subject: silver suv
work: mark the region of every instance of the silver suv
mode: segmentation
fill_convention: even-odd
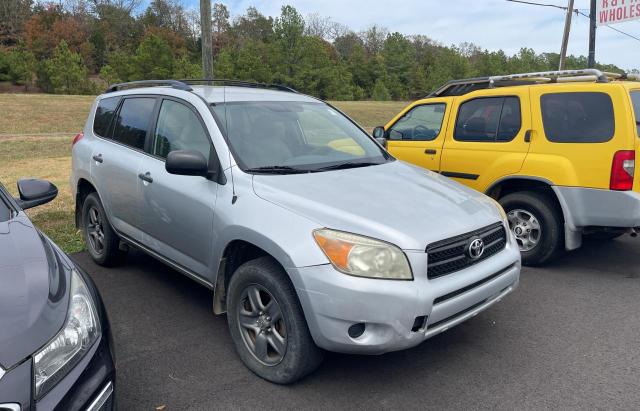
[[[346,353],[377,354],[409,348],[478,314],[514,290],[519,281],[520,254],[501,207],[490,198],[432,172],[398,161],[353,121],[331,105],[286,88],[239,82],[215,83],[164,81],[128,83],[114,86],[95,100],[83,132],[74,139],[71,186],[76,199],[77,225],[83,229],[89,253],[98,264],[115,264],[128,246],[137,247],[212,290],[214,314],[227,313],[230,332],[241,360],[256,374],[275,383],[292,383],[315,369],[322,359],[322,349]]]

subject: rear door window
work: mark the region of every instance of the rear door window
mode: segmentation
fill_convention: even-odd
[[[156,101],[156,98],[147,98],[141,97],[139,98],[128,98],[124,100],[115,122],[113,140],[136,149],[143,150],[145,145],[145,141],[150,125]]]
[[[0,198],[0,222],[4,222],[9,220],[12,216],[12,212],[10,208],[6,205],[1,196]]]
[[[640,138],[640,91],[632,91],[631,94],[635,115],[635,119],[637,128],[637,134]]]
[[[563,143],[600,143],[609,141],[613,138],[615,130],[615,124],[612,100],[608,94],[599,92],[571,92],[569,93],[558,93],[546,94],[541,97],[541,110],[545,134],[547,139],[552,142]]]
[[[99,101],[94,119],[93,130],[96,135],[103,137],[107,137],[108,135],[109,128],[118,104],[120,100],[120,97],[111,97],[109,98],[105,98]]]
[[[462,103],[459,109],[454,135],[455,140],[460,141],[487,142],[507,142],[513,140],[521,129],[521,115],[520,102],[518,97],[489,97],[475,99]]]

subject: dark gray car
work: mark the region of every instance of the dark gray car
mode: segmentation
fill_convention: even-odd
[[[51,201],[56,197],[58,188],[46,181],[29,179],[18,182],[20,198],[14,200],[0,183],[0,411],[16,411],[33,409],[96,410],[113,410],[115,370],[109,323],[99,294],[91,279],[79,268],[53,243],[33,225],[23,210]]]

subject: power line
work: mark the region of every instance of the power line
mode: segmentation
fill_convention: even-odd
[[[540,3],[522,0],[506,0],[506,1],[515,3],[519,3],[529,5],[548,7],[560,9],[567,11],[568,7],[561,6],[554,4],[544,3]],[[631,34],[618,29],[609,25],[604,27],[606,27],[630,38],[640,42],[640,37]],[[583,13],[580,9],[573,9],[573,12],[587,18],[591,17],[587,14]]]

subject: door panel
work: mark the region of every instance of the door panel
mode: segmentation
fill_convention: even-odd
[[[442,148],[446,131],[446,120],[449,115],[450,106],[442,99],[431,99],[425,104],[417,104],[408,108],[393,124],[386,127],[386,133],[388,137],[387,146],[388,151],[398,159],[435,171],[439,171]]]
[[[210,280],[211,266],[211,257],[214,239],[213,222],[218,186],[216,182],[199,176],[183,176],[169,174],[165,168],[165,158],[173,150],[195,150],[201,152],[208,160],[215,154],[212,150],[211,140],[201,119],[191,107],[176,100],[164,99],[160,107],[153,140],[150,145],[150,155],[143,162],[141,172],[147,181],[140,179],[143,206],[145,210],[143,243],[153,250],[206,279]]]
[[[500,89],[484,90],[479,97],[477,93],[456,98],[452,108],[452,113],[441,161],[441,173],[475,189],[483,192],[495,181],[501,177],[511,174],[518,173],[521,169],[530,145],[526,140],[530,137],[531,123],[531,110],[528,88],[524,87],[518,90],[510,91],[508,95],[502,94]]]
[[[142,158],[146,156],[143,151],[156,104],[156,97],[132,97],[124,99],[113,121],[113,126],[109,133],[108,138],[97,138],[92,155],[91,176],[97,187],[110,222],[116,230],[136,240],[140,240],[142,236],[141,202],[138,176]]]

